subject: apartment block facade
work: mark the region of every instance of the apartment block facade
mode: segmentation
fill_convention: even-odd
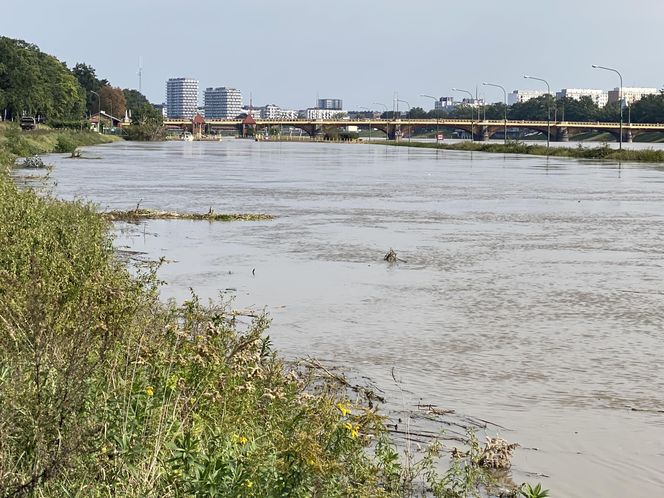
[[[224,87],[213,88],[209,87],[204,91],[204,101],[205,115],[206,119],[231,119],[235,118],[243,112],[242,107],[242,95],[240,91],[234,88]]]
[[[198,104],[198,80],[183,77],[181,78],[171,78],[166,83],[166,101],[167,117],[171,119],[190,119],[194,117],[197,112]]]

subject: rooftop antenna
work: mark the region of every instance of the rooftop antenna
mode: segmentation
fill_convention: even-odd
[[[249,115],[252,116],[253,112],[253,99],[252,92],[250,92],[250,102],[249,111]]]
[[[142,93],[142,58],[143,57],[139,56],[139,60],[138,79],[139,83],[138,87],[139,93]]]

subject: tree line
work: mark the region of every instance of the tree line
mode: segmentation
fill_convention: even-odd
[[[610,103],[603,107],[598,106],[590,97],[584,96],[578,100],[567,97],[557,99],[550,95],[545,95],[519,103],[507,106],[507,119],[512,120],[531,120],[546,121],[550,115],[551,121],[616,122],[620,121],[620,106],[618,102]],[[419,119],[438,119],[449,118],[468,119],[472,115],[475,120],[487,119],[494,120],[500,120],[504,118],[505,112],[505,103],[494,103],[485,106],[473,107],[466,104],[459,104],[449,110],[436,110],[426,111],[420,107],[415,107],[406,112],[400,113],[402,118]],[[623,108],[623,118],[625,122],[642,123],[659,123],[664,122],[664,91],[656,95],[647,95],[630,105]],[[395,115],[392,111],[382,113],[381,118],[390,119]]]
[[[35,117],[44,122],[56,125],[71,122],[79,123],[86,117],[101,111],[121,119],[128,110],[142,118],[151,111],[144,106],[153,109],[146,97],[136,90],[116,88],[106,79],[99,79],[94,68],[84,63],[78,63],[70,69],[55,57],[40,51],[36,45],[23,41],[0,36],[0,120],[15,120],[25,115]]]

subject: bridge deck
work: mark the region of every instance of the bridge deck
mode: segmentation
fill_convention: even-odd
[[[348,126],[372,126],[377,127],[386,126],[427,126],[494,127],[506,125],[504,120],[486,120],[472,121],[468,119],[365,119],[340,120],[336,119],[324,120],[290,119],[284,120],[255,119],[257,126],[292,126],[296,127],[313,126],[343,127]],[[614,122],[596,122],[550,121],[551,129],[560,127],[571,128],[616,130],[620,127],[620,123]],[[507,127],[512,128],[528,128],[539,129],[546,128],[549,123],[545,121],[507,120]],[[623,129],[636,130],[664,131],[664,123],[623,123]],[[206,125],[219,126],[238,126],[242,124],[243,119],[210,119],[205,121]],[[167,126],[188,126],[192,124],[192,120],[176,119],[166,119],[163,123]]]

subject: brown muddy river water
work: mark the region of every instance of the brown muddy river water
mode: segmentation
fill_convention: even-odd
[[[152,220],[138,226],[118,225],[118,246],[171,260],[161,270],[164,297],[186,298],[190,287],[206,299],[226,290],[235,296],[235,307],[266,308],[274,320],[269,333],[276,347],[288,357],[312,356],[374,380],[399,405],[402,399],[389,373],[394,366],[410,407],[421,401],[504,425],[500,435],[523,446],[514,457],[514,480],[542,483],[558,497],[664,497],[664,170],[630,164],[599,164],[574,160],[358,145],[271,143],[231,140],[222,142],[139,144],[123,143],[85,150],[97,160],[74,160],[52,155],[56,196],[91,200],[104,209],[150,208],[194,212],[259,212],[277,215],[275,221],[226,223]],[[404,261],[391,266],[381,259],[393,247]]]

